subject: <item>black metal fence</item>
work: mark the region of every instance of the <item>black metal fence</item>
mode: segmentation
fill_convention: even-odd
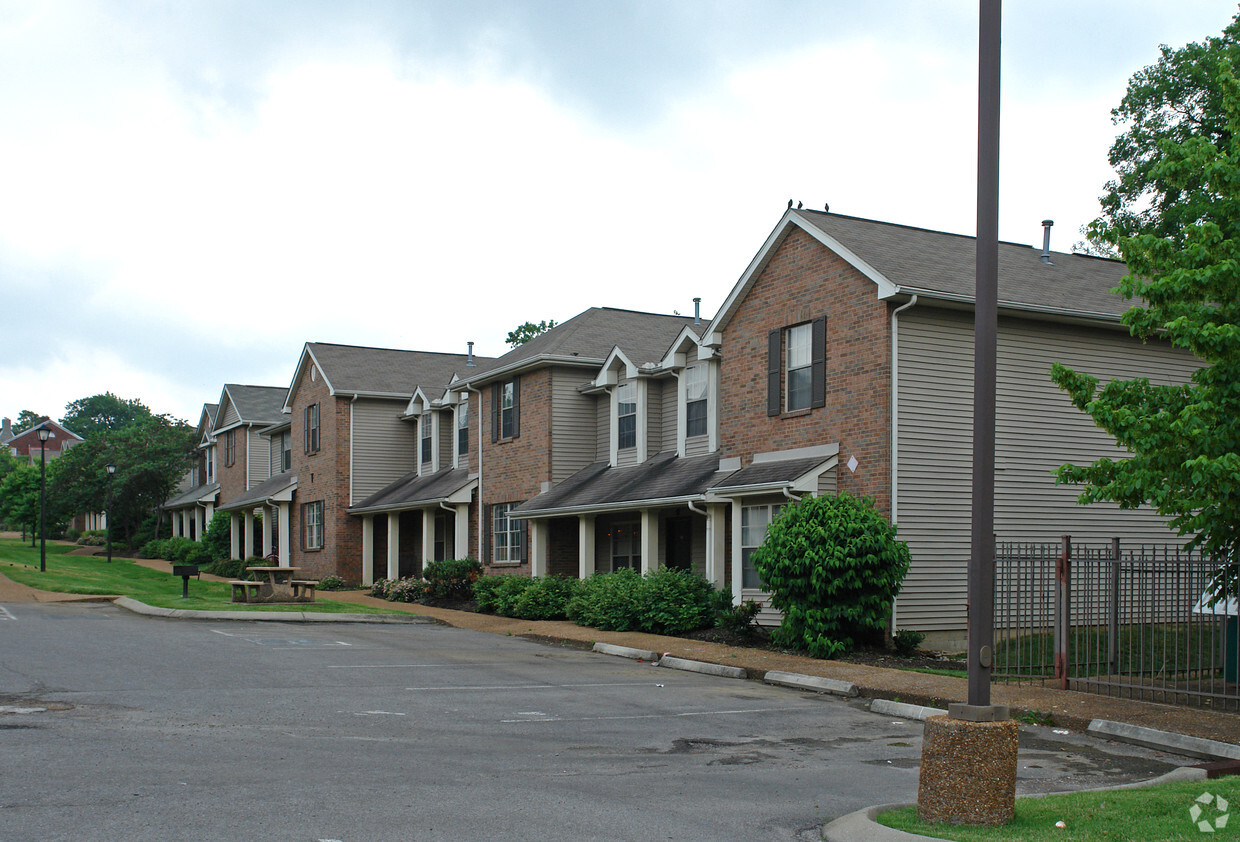
[[[1182,550],[1178,545],[1122,544],[1118,538],[1106,543],[1075,543],[1067,535],[1058,543],[999,543],[996,548],[995,607],[995,680],[1044,683],[1068,689],[1222,710],[1240,710],[1240,647],[1237,640],[1237,567]]]

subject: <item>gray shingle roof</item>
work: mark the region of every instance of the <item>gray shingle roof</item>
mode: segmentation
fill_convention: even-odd
[[[351,514],[367,511],[385,511],[413,507],[419,504],[430,504],[445,499],[463,488],[471,481],[467,469],[443,469],[430,475],[418,476],[416,472],[408,474],[348,509]]]
[[[225,388],[242,422],[269,424],[277,422],[283,418],[282,409],[287,391],[286,387],[259,386],[232,384],[226,384]]]
[[[218,492],[220,487],[218,483],[213,483],[205,486],[198,486],[190,489],[167,500],[163,505],[164,509],[184,507],[215,496]]]
[[[675,316],[609,308],[590,308],[485,365],[481,365],[461,377],[473,381],[484,380],[489,372],[508,369],[523,362],[532,361],[539,357],[577,357],[584,361],[600,365],[617,345],[635,365],[661,360],[676,337],[685,326],[694,327],[694,317]],[[697,332],[702,333],[710,322],[703,318]]]
[[[720,472],[718,455],[680,458],[672,452],[663,452],[636,466],[610,467],[604,462],[591,464],[552,488],[517,507],[513,514],[545,513],[550,511],[616,507],[635,502],[697,497],[728,475]]]
[[[817,211],[800,210],[788,212],[836,240],[892,282],[910,292],[941,293],[972,301],[975,289],[976,238]],[[1132,303],[1110,292],[1128,271],[1122,261],[1051,251],[1051,266],[1040,261],[1041,248],[1003,242],[999,244],[998,296],[1000,305],[1013,305],[1024,308],[1047,309],[1116,316],[1129,308]]]
[[[757,463],[743,468],[711,486],[712,490],[721,491],[729,489],[771,484],[788,484],[825,462],[823,458],[816,457]]]
[[[238,511],[243,509],[256,507],[268,499],[296,484],[297,480],[297,474],[290,472],[285,472],[274,476],[221,505],[217,507],[217,511]]]
[[[384,394],[411,397],[419,385],[428,391],[447,387],[455,372],[465,376],[464,372],[474,370],[465,367],[467,355],[356,346],[312,342],[307,344],[332,387],[338,393]],[[474,357],[481,364],[490,362],[490,358]]]

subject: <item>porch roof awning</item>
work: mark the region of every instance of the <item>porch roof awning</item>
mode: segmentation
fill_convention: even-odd
[[[176,508],[182,508],[196,505],[200,502],[214,499],[218,493],[220,488],[218,482],[203,486],[199,486],[168,499],[162,506],[165,510]]]
[[[709,497],[732,497],[763,493],[779,493],[785,489],[798,492],[817,492],[819,476],[837,467],[838,454],[837,450],[829,455],[822,454],[785,459],[770,458],[758,460],[726,477],[723,482],[713,484],[709,490]]]
[[[720,458],[716,455],[681,458],[671,451],[661,453],[638,465],[623,467],[610,467],[606,462],[595,463],[584,468],[549,490],[527,501],[509,512],[513,518],[541,517],[674,504],[687,501],[701,500],[709,487],[728,475],[732,471],[720,471]]]
[[[288,502],[292,500],[292,494],[296,490],[297,478],[296,473],[286,472],[274,476],[218,507],[219,511],[234,512],[256,507],[265,503],[270,500],[276,502]]]
[[[346,510],[351,514],[379,513],[426,507],[440,502],[453,503],[468,503],[477,484],[476,478],[463,468],[446,468],[431,474],[419,476],[416,472],[411,472]]]

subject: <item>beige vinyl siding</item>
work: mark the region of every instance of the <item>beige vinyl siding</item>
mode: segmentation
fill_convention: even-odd
[[[996,478],[995,529],[998,540],[1056,541],[1065,533],[1079,540],[1104,540],[1117,535],[1128,541],[1162,541],[1174,539],[1160,518],[1147,508],[1124,511],[1109,503],[1083,507],[1075,502],[1080,489],[1055,484],[1052,472],[1064,462],[1088,463],[1101,456],[1122,456],[1110,438],[1079,412],[1049,379],[1050,366],[1058,361],[1103,380],[1147,375],[1155,383],[1183,382],[1196,365],[1192,357],[1163,346],[1143,345],[1122,331],[1002,318],[999,333],[996,421]],[[899,367],[898,522],[900,538],[909,542],[913,563],[898,601],[898,624],[927,631],[964,629],[971,509],[973,339],[971,314],[916,308],[899,317]]]
[[[244,427],[246,438],[246,455],[248,470],[248,487],[251,488],[271,477],[269,440],[259,435],[253,428]]]
[[[440,427],[438,440],[439,448],[439,465],[441,470],[452,466],[453,452],[453,440],[456,433],[454,413],[450,410],[445,410],[437,413]]]
[[[818,483],[817,496],[836,496],[838,488],[838,474],[839,468],[837,464],[837,467],[831,469],[820,475]]]
[[[240,421],[239,415],[234,405],[229,400],[224,409],[223,418],[216,428],[222,428],[236,423]]]
[[[350,487],[350,504],[355,503],[380,490],[392,482],[414,470],[418,453],[418,443],[413,425],[399,420],[398,416],[403,408],[401,402],[370,399],[359,399],[351,403],[352,421],[352,443]]]
[[[663,417],[664,395],[662,381],[647,379],[645,383],[647,400],[645,417],[646,427],[646,459],[663,450]],[[675,450],[675,438],[673,433],[671,449]]]
[[[675,451],[677,447],[677,418],[679,410],[678,381],[675,377],[661,381],[663,390],[661,420],[661,451]]]
[[[279,433],[265,439],[267,441],[269,449],[269,476],[273,476],[282,472],[282,457],[283,439],[284,433]]]
[[[578,392],[578,387],[591,379],[586,372],[569,368],[553,368],[550,373],[552,398],[551,415],[551,455],[552,481],[558,483],[597,459],[597,422],[596,399]]]
[[[596,438],[595,461],[608,461],[610,457],[610,402],[609,395],[594,396],[596,421]]]

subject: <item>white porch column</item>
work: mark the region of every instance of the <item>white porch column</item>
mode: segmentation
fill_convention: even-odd
[[[399,512],[388,512],[387,517],[387,579],[399,579]]]
[[[235,560],[242,559],[241,530],[237,513],[230,513],[230,541],[231,557]]]
[[[732,508],[731,563],[733,604],[739,606],[742,602],[743,568],[742,561],[742,526],[741,522],[742,508],[739,500],[733,500],[731,504]]]
[[[270,556],[273,551],[273,533],[274,527],[272,514],[275,507],[263,506],[263,521],[262,534],[263,542],[263,553],[264,557]]]
[[[469,534],[470,520],[468,503],[455,504],[454,558],[460,559],[468,557],[470,553],[469,544]]]
[[[204,522],[208,527],[214,516],[215,510],[215,504],[212,502],[208,502],[205,506]]]
[[[244,523],[243,530],[243,537],[245,558],[251,558],[254,554],[253,526],[254,522],[253,511],[246,509],[243,514],[243,519]]]
[[[279,518],[278,528],[279,532],[279,549],[281,566],[291,566],[291,541],[290,502],[280,502],[278,506]]]
[[[204,536],[206,525],[203,508],[199,506],[195,506],[194,512],[194,516],[196,524],[196,539],[201,542]]]
[[[189,514],[186,509],[179,510],[180,520],[180,533],[182,537],[189,537],[190,533],[189,528]]]
[[[579,526],[579,579],[587,579],[596,572],[595,545],[595,515],[582,514],[578,516]]]
[[[706,538],[706,579],[717,588],[722,589],[726,582],[725,569],[728,542],[725,527],[726,504],[707,504]]]
[[[548,555],[548,541],[549,531],[547,521],[538,519],[532,519],[528,521],[529,529],[531,576],[538,577],[547,575]]]
[[[422,563],[424,568],[426,563],[434,560],[434,530],[436,509],[426,508],[422,510]]]
[[[171,519],[172,537],[179,537],[181,533],[181,510],[175,510],[171,512]]]
[[[362,585],[368,587],[374,584],[374,515],[364,515],[362,521]]]
[[[641,512],[641,534],[640,538],[641,564],[641,573],[645,574],[659,568],[658,557],[658,510],[644,509]]]

